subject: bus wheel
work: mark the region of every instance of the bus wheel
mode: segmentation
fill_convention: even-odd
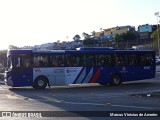
[[[39,76],[41,77],[37,77],[34,83],[34,84],[33,88],[40,89],[45,89],[47,85],[48,81],[47,78],[43,77],[45,76]]]
[[[110,85],[120,85],[122,81],[122,79],[120,75],[116,74],[114,75],[112,75]]]

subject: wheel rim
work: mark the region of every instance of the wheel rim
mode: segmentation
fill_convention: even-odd
[[[38,82],[38,86],[42,87],[44,85],[44,81],[43,80],[39,80]]]
[[[119,84],[120,80],[121,79],[117,76],[116,75],[113,79],[113,82],[115,85]]]

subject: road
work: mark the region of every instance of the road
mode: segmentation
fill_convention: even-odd
[[[14,88],[4,85],[1,81],[0,86],[0,105],[1,103],[0,111],[36,111],[34,112],[43,111],[49,111],[41,115],[50,114],[50,116],[57,116],[52,118],[51,117],[43,118],[31,118],[34,119],[46,119],[73,120],[71,119],[82,120],[103,119],[105,118],[111,120],[117,119],[117,117],[105,117],[105,116],[96,118],[96,114],[100,116],[100,112],[97,111],[105,111],[107,115],[111,113],[123,111],[128,112],[132,112],[141,111],[139,112],[147,111],[151,112],[155,111],[160,111],[160,103],[159,105],[160,97],[160,74],[158,71],[155,79],[139,81],[125,83],[120,86],[103,86],[96,84],[89,84],[65,86],[59,86],[48,88],[44,90],[36,90],[31,87],[26,87]],[[118,119],[135,119],[137,120],[142,119],[146,120],[146,119],[150,120],[152,117],[126,117],[118,117]],[[14,119],[7,117],[0,117],[0,118],[5,120],[10,119]],[[66,117],[68,113],[63,111],[72,111],[69,113],[69,117]],[[84,116],[84,110],[89,116]],[[86,111],[93,111],[90,116],[90,112],[87,113]],[[159,117],[154,117],[151,119],[159,119]],[[20,117],[14,117],[17,119],[23,119]],[[62,112],[57,113],[57,111],[62,111]],[[80,111],[82,112],[75,112]],[[51,113],[48,112],[51,111]]]

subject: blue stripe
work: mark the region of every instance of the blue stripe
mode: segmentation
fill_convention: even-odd
[[[86,74],[84,78],[81,83],[83,83],[90,71],[91,71],[92,67],[91,67],[87,69],[86,70]]]
[[[84,71],[85,67],[84,66],[78,75],[73,83],[74,84],[75,84],[82,73]]]

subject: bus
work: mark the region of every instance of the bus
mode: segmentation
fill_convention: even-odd
[[[7,54],[7,65],[5,73],[5,81],[6,85],[14,87],[31,86],[36,89],[43,89],[47,86],[60,86],[72,84],[93,83],[98,83],[102,85],[118,85],[124,82],[131,81],[141,80],[154,78],[156,69],[155,58],[155,51],[151,50],[119,50],[104,48],[82,48],[78,50],[9,50]]]

